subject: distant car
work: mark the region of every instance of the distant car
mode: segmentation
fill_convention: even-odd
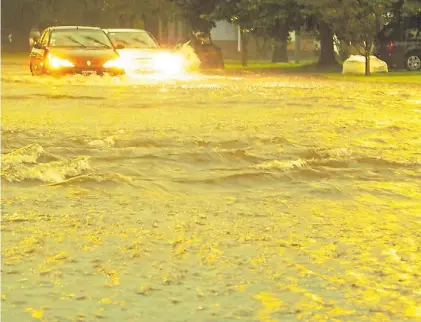
[[[104,29],[110,40],[117,49],[118,52],[125,64],[125,69],[127,72],[138,73],[153,73],[176,74],[182,73],[184,71],[185,63],[183,55],[173,50],[162,49],[151,34],[144,30],[138,29],[129,29],[121,28],[119,29]]]
[[[375,50],[375,56],[387,63],[390,68],[405,68],[411,71],[417,71],[421,69],[421,15],[404,18],[402,22],[398,23],[391,23],[386,25],[377,36]]]
[[[35,41],[30,53],[30,70],[33,75],[40,75],[47,74],[52,75],[75,74],[89,75],[94,74],[102,75],[106,74],[117,75],[121,75],[125,72],[120,58],[116,50],[103,30],[97,27],[77,26],[57,26],[47,28],[42,32],[40,37]]]

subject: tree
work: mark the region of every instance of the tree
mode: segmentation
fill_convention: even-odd
[[[246,66],[247,54],[247,46],[249,35],[254,35],[258,37],[263,35],[269,37],[275,41],[275,45],[272,62],[288,61],[287,48],[287,43],[289,39],[289,32],[294,26],[296,18],[299,16],[299,8],[294,0],[232,0],[230,1],[218,0],[211,16],[215,20],[225,20],[233,22],[239,26],[241,31],[243,48],[242,53],[242,63]]]
[[[253,30],[254,24],[258,19],[259,10],[258,1],[244,0],[231,0],[233,1],[216,0],[211,14],[206,16],[206,18],[212,21],[225,20],[233,23],[239,26],[241,34],[241,57],[242,65],[246,66],[248,62],[248,51],[249,33]]]
[[[257,29],[262,27],[267,30],[268,35],[275,41],[275,45],[272,60],[273,63],[278,62],[288,62],[287,44],[290,37],[289,32],[296,29],[297,25],[300,25],[301,8],[295,0],[265,0],[261,2],[261,7],[260,11],[262,13],[257,22]]]
[[[211,29],[216,25],[212,20],[207,18],[213,11],[215,7],[216,0],[169,0],[169,2],[175,3],[178,7],[180,9],[181,15],[187,22],[194,31],[198,31],[202,32],[209,33]]]
[[[3,1],[1,10],[2,26],[2,31],[5,30],[12,35],[12,41],[11,46],[13,51],[27,51],[29,48],[29,34],[32,26],[38,23],[42,5],[41,0],[16,0],[14,1]]]
[[[234,23],[240,27],[242,40],[242,64],[247,65],[247,51],[249,35],[267,37],[275,40],[275,47],[273,61],[287,61],[287,44],[289,37],[289,31],[295,27],[295,21],[299,14],[299,8],[295,0],[213,0],[209,1],[191,0],[170,0],[175,1],[192,23],[194,29],[208,32],[214,25],[214,21],[223,20]]]
[[[397,13],[415,11],[421,6],[414,1],[386,0],[328,0],[329,4],[321,14],[321,18],[332,30],[339,38],[345,41],[358,50],[360,54],[365,57],[365,74],[370,76],[370,57],[372,54],[375,39],[379,32],[383,22],[386,22],[394,17]]]
[[[380,20],[387,12],[390,0],[346,0],[336,7],[335,14],[330,14],[333,18],[330,22],[335,32],[352,46],[359,51],[359,53],[365,57],[365,74],[370,76],[370,58],[374,45],[375,36],[380,32]]]
[[[306,29],[314,29],[318,30],[320,37],[320,55],[318,64],[321,66],[337,65],[334,48],[333,33],[332,25],[330,22],[332,18],[336,18],[335,9],[342,0],[297,0],[297,2],[302,8],[301,12],[305,21]]]

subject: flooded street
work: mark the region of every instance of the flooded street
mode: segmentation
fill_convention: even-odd
[[[30,76],[28,68],[8,63],[2,66],[2,314],[4,321],[236,321],[328,321],[414,321],[421,318],[421,136],[421,94],[420,85],[341,81],[306,75],[189,76],[180,79],[69,77],[62,79]]]

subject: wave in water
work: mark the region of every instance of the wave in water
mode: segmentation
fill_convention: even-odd
[[[2,156],[2,170],[7,170],[11,167],[27,163],[34,164],[40,162],[46,162],[54,160],[59,160],[60,158],[49,153],[44,150],[43,147],[38,144],[31,144],[11,152]]]
[[[133,185],[132,178],[113,172],[102,172],[96,169],[92,168],[90,163],[91,157],[87,156],[80,156],[72,159],[59,157],[49,153],[40,145],[36,144],[32,144],[16,150],[2,156],[3,165],[1,175],[2,179],[8,182],[25,182],[34,180],[43,182],[49,185],[63,185],[89,183],[124,183]]]
[[[320,150],[312,149],[299,154],[301,158],[294,160],[274,160],[268,161],[251,166],[250,168],[266,170],[275,170],[287,172],[289,171],[298,170],[302,173],[313,171],[335,172],[347,169],[351,171],[361,171],[361,167],[367,168],[367,171],[373,168],[380,168],[395,169],[399,168],[406,169],[410,169],[419,168],[421,165],[421,160],[390,160],[383,157],[373,157],[354,155],[347,149],[339,148],[337,149],[328,149]]]
[[[97,183],[101,184],[105,182],[110,183],[115,183],[119,184],[124,183],[129,185],[134,186],[133,180],[129,177],[117,173],[111,172],[105,172],[103,173],[92,173],[81,175],[75,176],[68,179],[57,182],[56,183],[48,184],[48,186],[63,186],[75,184],[90,183]]]
[[[89,164],[89,157],[80,157],[70,160],[67,159],[63,160],[37,164],[31,166],[21,163],[15,164],[4,169],[2,171],[1,175],[3,179],[9,182],[21,182],[27,180],[38,180],[44,182],[60,182],[65,180],[66,178],[73,177],[85,172],[91,168]]]
[[[59,182],[64,180],[69,177],[76,176],[90,169],[89,161],[89,157],[78,157],[74,159],[67,159],[56,156],[45,151],[43,147],[38,144],[32,144],[11,152],[2,156],[2,170],[1,175],[3,179],[9,182],[21,182],[27,180],[38,180],[44,182]]]

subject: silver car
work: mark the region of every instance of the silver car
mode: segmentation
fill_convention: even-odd
[[[129,29],[122,28],[118,29],[103,29],[106,33],[124,62],[126,72],[130,73],[153,73],[178,74],[184,72],[185,62],[184,56],[177,52],[161,48],[151,34],[144,30],[138,29]]]

